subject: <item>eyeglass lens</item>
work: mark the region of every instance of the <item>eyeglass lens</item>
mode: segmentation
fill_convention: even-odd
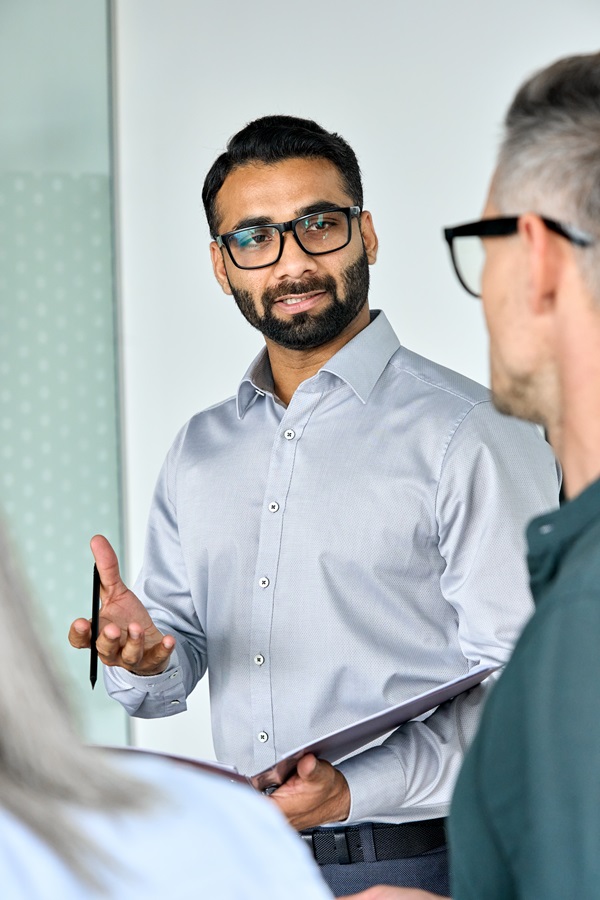
[[[453,254],[457,270],[464,285],[476,296],[481,296],[482,275],[485,261],[485,252],[480,236],[460,236],[453,239]]]
[[[304,217],[293,224],[293,230],[302,248],[310,254],[315,255],[331,252],[341,248],[348,242],[350,231],[350,223],[346,213],[339,211],[329,211]],[[228,241],[229,250],[236,263],[246,268],[265,266],[277,261],[283,236],[277,228],[268,225],[245,228],[229,236]]]

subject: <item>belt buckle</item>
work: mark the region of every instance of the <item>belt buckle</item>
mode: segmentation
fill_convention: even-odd
[[[312,832],[298,832],[303,841],[307,844],[312,855],[314,856],[314,846],[313,841]]]
[[[308,846],[313,857],[320,866],[326,863],[336,863],[342,865],[346,865],[352,863],[347,837],[347,832],[345,828],[328,828],[307,832],[301,831],[299,835]],[[318,841],[316,844],[314,838],[315,834],[328,836],[329,838],[333,837],[334,846],[333,847],[334,853],[327,853],[328,859],[324,859],[324,855]]]

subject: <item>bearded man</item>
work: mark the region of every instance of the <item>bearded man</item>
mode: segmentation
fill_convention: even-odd
[[[249,774],[264,770],[293,748],[466,673],[477,664],[503,665],[532,610],[523,558],[525,522],[559,502],[555,457],[536,427],[500,416],[487,389],[402,347],[383,311],[369,309],[369,266],[376,262],[378,242],[371,213],[364,209],[360,165],[347,141],[310,120],[271,115],[254,121],[233,136],[206,176],[203,198],[212,240],[210,250],[215,277],[251,325],[262,332],[266,346],[241,379],[237,395],[193,417],[177,435],[160,475],[150,514],[144,565],[132,593],[120,580],[116,558],[105,539],[97,535],[91,543],[102,583],[102,615],[97,646],[109,691],[131,715],[150,717],[176,714],[208,667],[210,674],[213,737],[218,758]],[[305,839],[331,888],[338,896],[382,882],[447,892],[448,878],[444,823],[454,783],[488,689],[480,687],[333,765],[310,754],[300,760],[296,773],[270,796]],[[89,647],[89,623],[79,618],[71,627],[71,643]]]

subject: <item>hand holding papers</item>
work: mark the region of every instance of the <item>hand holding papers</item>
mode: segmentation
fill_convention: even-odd
[[[285,781],[294,770],[299,759],[309,752],[332,763],[340,760],[371,741],[434,708],[477,685],[499,667],[479,665],[470,670],[467,674],[401,703],[369,716],[353,724],[337,730],[314,741],[297,748],[280,759],[273,767],[249,777],[250,783],[258,790],[270,792]]]
[[[270,768],[253,775],[241,774],[235,768],[207,761],[169,755],[173,758],[237,781],[245,781],[263,793],[270,793],[286,781],[295,769],[299,759],[309,753],[332,763],[339,761],[373,740],[435,708],[477,685],[500,667],[480,665],[473,668],[465,675],[452,680],[401,703],[383,710],[301,746],[284,755]]]

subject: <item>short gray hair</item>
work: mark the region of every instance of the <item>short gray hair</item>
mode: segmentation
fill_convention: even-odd
[[[600,302],[600,53],[566,57],[537,72],[520,87],[506,115],[496,174],[492,188],[492,200],[503,213],[513,215],[529,211],[545,215],[576,226],[597,238],[597,243],[592,247],[577,251],[581,260],[581,271],[596,299]]]

